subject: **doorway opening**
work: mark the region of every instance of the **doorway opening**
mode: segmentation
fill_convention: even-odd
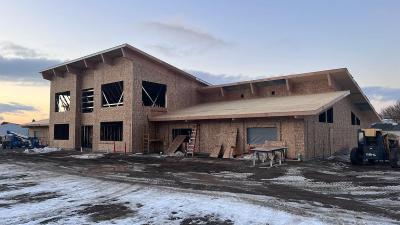
[[[81,147],[85,150],[91,150],[93,146],[93,126],[82,126],[81,129]]]

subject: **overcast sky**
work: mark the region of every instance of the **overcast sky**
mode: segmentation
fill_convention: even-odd
[[[48,117],[49,105],[49,90],[47,81],[43,81],[38,73],[39,70],[63,61],[76,58],[124,43],[128,43],[157,57],[213,83],[218,83],[295,73],[346,67],[364,89],[378,111],[384,106],[394,103],[400,96],[400,1],[369,1],[365,0],[271,1],[213,1],[145,1],[59,0],[28,0],[10,1],[0,0],[0,119],[17,122],[28,122],[31,118],[42,119]]]

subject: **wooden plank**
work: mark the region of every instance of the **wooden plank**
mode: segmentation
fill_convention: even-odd
[[[223,158],[233,158],[233,147],[226,147],[223,155]]]
[[[221,151],[222,146],[220,143],[219,145],[215,145],[210,154],[210,157],[214,158],[218,158],[219,155]]]
[[[289,94],[290,96],[291,94],[291,87],[289,79],[285,79],[286,83],[286,88]]]
[[[327,73],[328,86],[330,87],[334,86],[332,84],[332,79],[330,73]]]
[[[223,139],[222,138],[224,149],[223,159],[224,158],[233,158],[233,155],[235,155],[235,150],[237,142],[237,133],[238,131],[236,127],[231,127],[233,128],[230,128],[222,135]]]
[[[184,141],[186,139],[186,135],[178,135],[173,141],[166,151],[165,150],[165,154],[170,154],[175,152],[178,148]]]
[[[255,93],[254,87],[253,83],[250,83],[250,87],[251,93],[253,96]]]

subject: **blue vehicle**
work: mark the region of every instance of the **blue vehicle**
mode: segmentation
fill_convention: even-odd
[[[2,138],[2,148],[5,149],[25,148],[32,148],[39,147],[39,140],[36,138],[26,137],[26,136],[15,133],[16,132],[7,131],[6,135],[3,137]]]

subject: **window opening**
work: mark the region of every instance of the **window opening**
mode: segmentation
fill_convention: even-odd
[[[110,83],[101,85],[102,97],[102,107],[110,107],[123,106],[123,98],[124,94],[123,85],[123,81],[119,81],[119,82]]]
[[[327,123],[333,123],[333,108],[331,108],[327,110]]]
[[[142,102],[143,106],[160,107],[166,107],[166,94],[167,86],[164,84],[155,83],[146,81],[142,81]]]
[[[55,112],[63,112],[70,111],[70,102],[71,100],[70,95],[70,91],[65,91],[67,92],[60,92],[55,94]]]
[[[189,129],[186,128],[182,129],[172,129],[172,139],[174,140],[177,136],[182,135],[186,135],[186,140],[185,138],[184,142],[188,142],[192,131],[192,129]]]
[[[81,100],[82,104],[82,113],[89,113],[93,112],[94,102],[94,89],[92,88],[88,88],[90,89],[86,89],[82,90],[82,96]]]
[[[123,123],[122,121],[119,121],[115,122],[101,122],[100,125],[100,141],[122,141],[123,139]]]
[[[68,140],[69,138],[69,124],[54,124],[54,140]]]
[[[360,125],[360,120],[352,111],[351,113],[351,124],[354,125]]]
[[[278,139],[278,132],[276,127],[257,127],[253,128],[247,128],[247,143],[250,144],[263,144],[267,141],[277,141]]]

